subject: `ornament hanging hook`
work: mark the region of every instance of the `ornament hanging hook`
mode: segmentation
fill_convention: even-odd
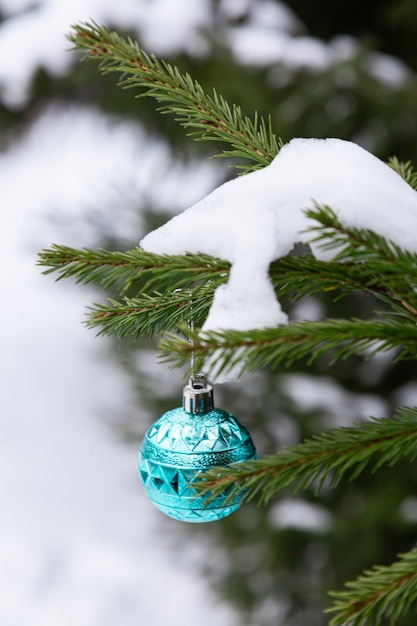
[[[213,409],[213,387],[207,382],[204,374],[195,374],[194,334],[193,300],[190,298],[189,308],[190,314],[188,323],[190,331],[190,335],[188,340],[191,348],[190,365],[190,376],[188,382],[183,391],[183,407],[186,412],[193,414],[205,414]]]
[[[191,350],[190,361],[190,381],[195,379],[195,366],[194,343],[193,334],[194,330],[193,307],[193,301],[190,297],[189,304],[189,317],[187,321],[188,326],[190,331],[190,335],[188,338],[188,342],[190,346]],[[182,292],[181,288],[174,289],[174,293]]]
[[[194,329],[194,321],[192,315],[192,300],[190,303],[190,318],[189,325],[190,333],[191,333],[188,340],[191,348],[190,365],[191,379],[193,379],[194,381],[195,375],[195,364],[194,341],[193,335]]]

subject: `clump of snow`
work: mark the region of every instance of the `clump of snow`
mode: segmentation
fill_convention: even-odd
[[[280,379],[284,391],[301,411],[321,411],[322,420],[324,416],[330,427],[338,427],[352,425],[355,421],[368,419],[369,415],[381,419],[387,417],[389,412],[387,403],[377,395],[368,393],[354,393],[345,389],[333,379],[325,376],[311,376],[300,373],[282,374]]]
[[[178,254],[201,252],[230,261],[232,266],[228,283],[218,288],[203,330],[233,329],[242,330],[280,325],[288,321],[277,300],[267,272],[272,261],[288,254],[297,242],[307,243],[311,238],[311,233],[303,232],[314,224],[305,216],[305,209],[317,203],[330,206],[345,224],[371,229],[406,249],[417,252],[417,193],[403,179],[380,160],[354,143],[337,139],[294,139],[282,149],[269,166],[223,184],[203,199],[144,238],[140,244],[145,250],[157,253]],[[316,257],[328,261],[335,252],[326,252],[312,243],[312,252]]]
[[[410,524],[417,524],[417,498],[414,496],[409,496],[403,500],[399,508],[398,512],[403,521]]]
[[[376,54],[370,55],[365,64],[368,71],[375,79],[390,86],[395,89],[403,87],[407,82],[410,76],[410,73],[407,67],[399,59],[387,54],[380,53]]]
[[[144,47],[149,50],[156,51],[161,55],[173,53],[184,50],[189,53],[199,56],[208,52],[208,44],[200,32],[211,23],[211,12],[207,0],[197,2],[193,0],[181,0],[181,2],[169,0],[153,0],[152,4],[147,1],[137,16],[138,26]]]
[[[295,70],[307,68],[321,71],[330,65],[329,48],[326,44],[312,37],[294,37],[284,31],[278,29],[266,28],[261,25],[242,25],[230,29],[228,36],[228,42],[235,57],[241,62],[247,65],[258,66],[265,66],[275,63],[283,63],[288,69]]]
[[[211,17],[208,0],[178,0],[174,3],[169,0],[126,0],[116,3],[111,0],[73,0],[66,2],[59,0],[45,0],[29,3],[22,0],[15,5],[13,0],[0,0],[0,8],[8,13],[8,17],[0,26],[0,75],[1,99],[8,107],[19,108],[25,105],[30,95],[32,77],[38,68],[43,67],[54,76],[64,76],[74,61],[74,56],[68,53],[69,44],[65,36],[72,23],[89,20],[92,16],[96,22],[138,32],[144,46],[151,51],[161,55],[183,51],[198,56],[207,52],[207,44],[200,31],[210,24]]]
[[[330,514],[324,507],[295,498],[290,498],[279,502],[269,511],[269,519],[273,526],[280,528],[294,528],[302,531],[306,531],[318,533],[325,533],[330,531],[332,526],[332,519]]]

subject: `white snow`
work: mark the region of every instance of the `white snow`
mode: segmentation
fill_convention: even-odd
[[[288,498],[278,502],[278,503],[271,507],[268,517],[273,526],[280,528],[294,528],[303,531],[315,532],[319,534],[329,532],[332,527],[332,518],[329,512],[323,507],[319,505],[310,503],[300,499],[294,498]]]
[[[8,107],[18,108],[24,106],[30,94],[32,77],[38,68],[44,68],[54,76],[64,76],[76,58],[68,52],[70,45],[65,36],[73,23],[94,19],[98,23],[135,31],[140,35],[143,45],[150,51],[160,55],[183,51],[197,55],[206,53],[206,43],[200,32],[209,20],[209,0],[178,0],[174,3],[169,0],[126,0],[116,3],[112,0],[73,0],[66,2],[59,0],[40,0],[25,12],[26,3],[17,3],[16,8],[11,0],[0,0],[0,9],[4,7],[9,16],[0,26],[0,78],[1,98]]]
[[[337,35],[328,42],[296,32],[300,30],[296,23],[292,25],[284,23],[274,25],[268,24],[254,20],[245,24],[231,27],[227,30],[227,40],[231,50],[238,61],[246,65],[263,67],[277,64],[281,65],[288,71],[308,70],[310,72],[321,72],[340,64],[340,71],[349,71],[342,65],[347,61],[354,59],[360,59],[363,70],[379,82],[393,89],[403,89],[409,82],[413,72],[400,60],[390,55],[378,52],[369,52],[364,56],[361,50],[360,43],[355,39],[346,35]],[[274,85],[274,70],[271,69],[271,81]],[[281,86],[277,80],[277,87]]]
[[[293,37],[288,33],[279,29],[267,28],[262,25],[244,25],[230,29],[228,38],[231,49],[236,58],[245,64],[256,66],[265,66],[279,62],[284,64],[286,68],[296,70],[303,68],[322,70],[330,65],[329,60],[329,47],[324,43],[312,37]]]
[[[267,29],[277,29],[290,32],[296,32],[304,28],[293,11],[285,3],[274,0],[247,0],[246,5],[247,23],[257,26],[261,26]],[[223,10],[236,10],[240,3],[235,0],[229,0],[229,2],[223,2],[221,5]],[[244,17],[242,14],[240,17]]]
[[[223,0],[220,5],[222,13],[229,19],[242,20],[241,24],[232,24],[224,29],[226,40],[233,54],[239,62],[247,65],[264,67],[277,64],[281,67],[271,69],[268,75],[272,83],[280,88],[282,80],[282,72],[297,71],[301,69],[316,72],[324,71],[334,66],[339,66],[335,80],[337,81],[351,73],[355,76],[355,72],[346,65],[346,61],[354,59],[361,62],[363,70],[375,79],[393,89],[402,89],[408,82],[412,74],[411,70],[400,60],[390,55],[378,52],[368,52],[365,56],[357,39],[340,33],[327,42],[308,36],[305,27],[286,4],[267,0]]]
[[[182,163],[173,161],[171,150],[166,143],[152,138],[137,124],[108,116],[93,108],[81,107],[62,108],[53,106],[44,110],[33,122],[22,141],[13,145],[1,163],[2,171],[1,195],[4,202],[12,202],[15,212],[5,210],[3,220],[14,222],[17,213],[31,223],[32,213],[37,221],[39,212],[66,223],[66,245],[94,245],[104,236],[111,236],[131,243],[136,234],[144,231],[139,206],[150,205],[154,211],[177,213],[184,204],[209,191],[220,178],[220,166],[213,161]],[[165,185],[157,184],[162,176]],[[16,185],[17,176],[23,183]],[[35,227],[34,219],[30,226]]]
[[[340,35],[328,43],[306,36],[304,26],[286,5],[268,0],[225,0],[214,9],[208,0],[151,0],[126,0],[116,3],[111,0],[73,0],[66,2],[59,0],[0,0],[0,9],[7,15],[0,27],[0,98],[7,107],[19,109],[26,104],[30,96],[33,75],[41,67],[53,76],[64,76],[78,57],[68,52],[70,45],[65,36],[69,32],[71,24],[92,19],[110,27],[134,31],[145,49],[160,56],[183,52],[198,57],[206,55],[211,47],[204,32],[215,26],[224,36],[225,42],[240,63],[263,66],[283,64],[288,71],[296,71],[303,68],[313,71],[323,71],[333,65],[358,56],[361,48],[355,39]],[[375,52],[364,55],[363,69],[376,79],[392,88],[404,88],[412,75],[411,70],[395,58]],[[235,18],[243,18],[246,22],[241,25],[232,24]]]
[[[403,500],[399,508],[398,512],[403,521],[407,523],[415,525],[417,522],[417,497],[413,496],[409,496]]]
[[[269,166],[225,183],[200,201],[158,229],[148,234],[141,242],[143,249],[157,253],[178,254],[202,252],[230,261],[232,266],[228,283],[218,288],[203,330],[232,329],[244,330],[286,324],[287,318],[276,299],[267,269],[272,261],[288,254],[296,242],[308,242],[313,235],[303,232],[313,224],[305,215],[304,210],[316,202],[330,206],[345,224],[371,229],[406,249],[417,252],[417,193],[403,179],[380,160],[354,143],[333,138],[324,140],[312,139],[295,139],[285,146]],[[311,245],[314,256],[325,260],[332,258],[334,252],[325,252],[315,245]]]
[[[177,166],[169,168],[169,150],[162,144],[154,144],[139,127],[115,121],[95,111],[82,109],[63,110],[54,108],[44,112],[25,136],[0,155],[0,203],[2,211],[0,288],[2,295],[0,342],[2,356],[0,366],[0,626],[82,626],[147,625],[194,626],[196,614],[202,626],[236,624],[233,612],[213,595],[195,567],[216,554],[197,538],[171,550],[178,536],[178,523],[163,518],[146,498],[137,475],[137,447],[120,442],[102,417],[135,412],[139,423],[143,418],[129,381],[114,362],[108,342],[82,327],[86,304],[99,298],[96,291],[42,276],[35,264],[37,251],[55,241],[76,245],[96,246],[100,235],[88,220],[93,206],[100,205],[93,218],[108,232],[131,238],[141,230],[140,220],[128,218],[123,190],[136,180],[133,192],[137,203],[148,196],[155,206],[174,207],[182,194],[195,199],[207,185],[207,168]],[[151,182],[162,174],[172,194],[168,198]],[[109,200],[108,193],[113,189],[120,195]],[[159,365],[158,382],[165,375]]]
[[[146,2],[138,13],[137,20],[138,24],[137,28],[142,38],[141,42],[145,49],[152,51],[160,55],[166,55],[181,51],[185,51],[195,55],[200,56],[208,52],[208,44],[201,33],[211,22],[211,13],[209,3],[205,0],[183,0],[172,2],[172,0],[153,0],[153,3]]]
[[[410,73],[407,67],[399,59],[387,54],[379,53],[370,55],[365,64],[368,71],[375,79],[392,87],[393,88],[401,88],[406,84],[410,76]]]
[[[320,411],[322,420],[330,428],[349,426],[360,420],[366,420],[371,416],[381,419],[389,416],[389,408],[386,402],[379,396],[369,393],[356,393],[346,390],[337,381],[325,376],[311,376],[300,373],[287,373],[280,376],[280,382],[284,391],[301,411]]]

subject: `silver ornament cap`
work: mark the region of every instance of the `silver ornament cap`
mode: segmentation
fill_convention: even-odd
[[[183,390],[183,408],[186,413],[197,415],[202,415],[211,411],[214,407],[213,398],[213,389],[211,385],[207,383],[205,376],[202,374],[197,374],[189,379],[188,383]]]

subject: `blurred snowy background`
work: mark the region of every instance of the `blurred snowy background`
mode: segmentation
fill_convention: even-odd
[[[112,362],[106,340],[98,341],[81,326],[85,304],[97,295],[70,285],[52,285],[35,266],[35,253],[55,241],[91,246],[98,245],[97,220],[116,236],[125,237],[141,233],[140,217],[122,209],[128,194],[152,195],[152,201],[170,209],[185,206],[207,192],[216,180],[211,167],[169,167],[172,159],[167,145],[150,139],[137,123],[112,120],[92,108],[56,106],[39,110],[35,121],[0,155],[0,194],[3,220],[1,289],[5,298],[1,313],[0,560],[0,625],[5,626],[48,626],[56,623],[80,626],[194,624],[198,614],[200,624],[233,624],[229,609],[218,605],[189,559],[200,557],[201,542],[179,555],[161,533],[158,513],[146,502],[136,474],[137,450],[116,440],[100,421],[100,411],[118,413],[133,401],[129,378]],[[115,23],[122,27],[145,28],[150,39],[159,40],[159,25],[171,19],[169,3],[148,12],[137,2],[43,3],[1,2],[6,17],[0,28],[0,83],[3,102],[13,109],[22,109],[30,98],[32,77],[41,65],[54,75],[67,72],[74,60],[64,36],[73,21],[93,16],[97,21]],[[167,40],[167,31],[160,39],[163,49],[191,36],[205,15],[188,2],[188,7],[170,3],[180,10],[177,29],[168,28],[173,42]],[[109,198],[119,190],[118,215],[109,215]],[[155,183],[164,175],[164,186]],[[177,611],[179,595],[184,600]]]
[[[292,590],[277,589],[274,574],[263,571],[267,560],[254,531],[278,533],[286,528],[308,531],[316,537],[305,559],[306,577],[316,577],[329,562],[331,552],[318,549],[319,539],[332,528],[332,515],[321,505],[283,499],[263,518],[250,507],[238,520],[219,526],[237,554],[227,556],[219,539],[194,528],[188,532],[164,518],[147,502],[136,475],[138,437],[117,436],[118,415],[126,432],[141,434],[152,419],[148,395],[165,398],[181,394],[181,374],[164,371],[150,348],[135,356],[139,372],[145,368],[148,396],[141,402],[135,379],[120,364],[113,342],[97,338],[82,326],[86,304],[103,297],[94,289],[53,282],[35,267],[36,253],[53,242],[92,247],[111,242],[123,246],[135,245],[154,219],[180,211],[205,195],[229,175],[224,162],[212,161],[189,145],[169,123],[157,133],[151,105],[133,101],[133,93],[123,93],[111,103],[105,91],[110,85],[69,50],[65,36],[72,23],[91,19],[133,34],[145,49],[175,60],[191,73],[206,72],[203,79],[248,109],[272,114],[276,130],[287,140],[294,135],[350,137],[383,158],[394,152],[407,158],[417,156],[415,108],[417,90],[414,67],[381,36],[381,51],[374,44],[371,21],[320,31],[312,18],[312,31],[296,13],[303,3],[284,4],[273,0],[79,0],[66,3],[59,0],[0,0],[0,184],[2,272],[0,421],[0,626],[110,626],[206,625],[231,626],[239,621],[233,607],[209,586],[203,570],[231,579],[229,595],[247,611],[256,609],[252,624],[280,624],[291,601]],[[302,422],[295,426],[291,412],[322,415],[318,427],[349,423],[359,417],[387,415],[391,403],[417,397],[410,372],[387,388],[388,359],[368,367],[362,364],[351,375],[341,371],[339,382],[329,379],[325,369],[314,379],[301,372],[288,373],[278,383],[255,378],[245,391],[253,403],[279,387],[280,401],[263,409],[269,417],[279,411],[281,416],[256,436],[261,450],[298,441],[311,428]],[[321,318],[323,304],[304,300],[293,309],[293,316]],[[403,519],[410,525],[416,522],[416,502],[405,493],[402,502]],[[296,623],[321,624],[318,614],[308,613],[303,599]],[[403,1],[403,25],[407,22],[407,3]],[[227,406],[237,415],[239,407]],[[271,559],[271,571],[279,566]]]

